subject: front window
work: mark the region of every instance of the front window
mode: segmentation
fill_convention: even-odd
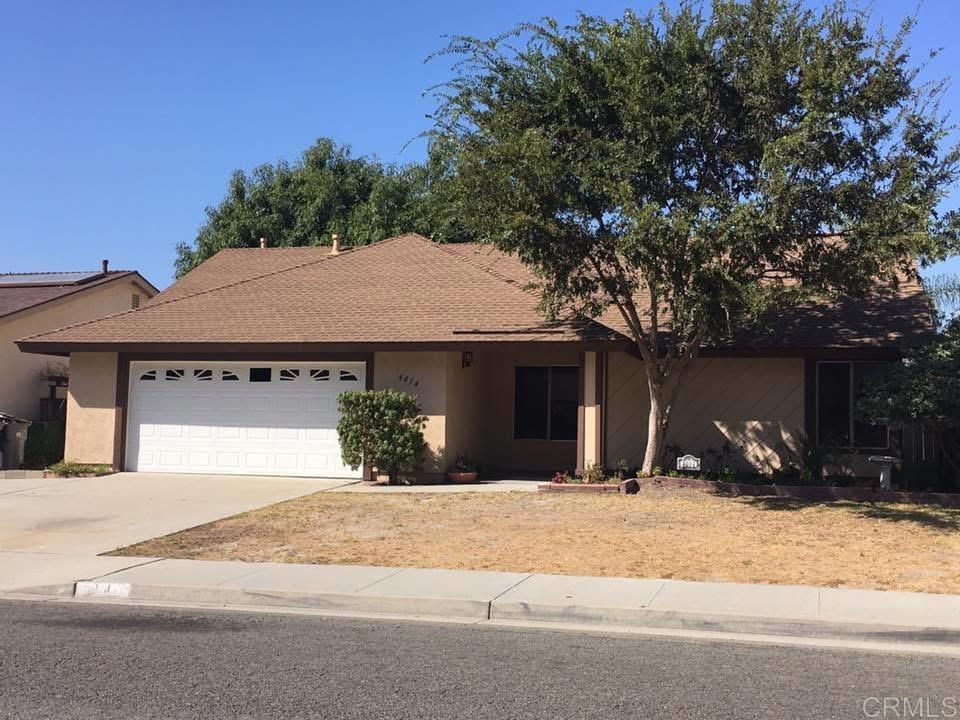
[[[577,440],[578,385],[578,367],[557,366],[553,367],[515,367],[515,391],[514,438],[519,439]]]
[[[867,379],[883,370],[887,364],[878,362],[823,361],[817,363],[817,440],[819,445],[847,448],[884,449],[889,445],[888,428],[883,425],[873,425],[857,419],[855,415],[855,407],[863,393]]]

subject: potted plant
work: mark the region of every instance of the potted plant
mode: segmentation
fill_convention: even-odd
[[[458,455],[453,466],[447,473],[448,480],[455,483],[472,483],[477,481],[478,475],[478,469],[476,465],[472,463],[467,455]]]

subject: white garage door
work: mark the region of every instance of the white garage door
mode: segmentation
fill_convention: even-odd
[[[345,390],[362,390],[365,386],[365,363],[331,363],[131,362],[126,455],[128,469],[141,471],[252,474],[349,478],[360,478],[362,469],[353,470],[342,463],[337,432],[337,396]]]

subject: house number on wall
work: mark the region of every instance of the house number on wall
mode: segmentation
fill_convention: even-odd
[[[401,373],[399,376],[399,382],[415,387],[419,387],[419,379],[416,379],[408,375]]]

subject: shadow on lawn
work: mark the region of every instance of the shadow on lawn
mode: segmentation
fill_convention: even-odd
[[[758,509],[776,511],[795,511],[814,506],[826,506],[846,510],[864,518],[896,522],[910,522],[934,529],[956,531],[960,530],[960,509],[931,505],[924,506],[918,505],[912,506],[842,501],[808,501],[789,498],[765,497],[741,498],[747,504]]]

